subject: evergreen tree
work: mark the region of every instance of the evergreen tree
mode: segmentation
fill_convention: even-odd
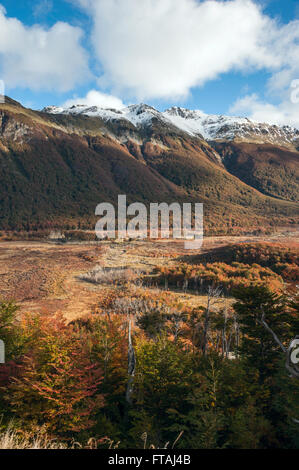
[[[234,306],[236,312],[242,338],[239,350],[240,355],[248,362],[248,364],[259,370],[262,381],[277,370],[277,365],[281,357],[281,351],[279,346],[275,341],[273,337],[263,324],[264,321],[275,333],[279,337],[281,342],[286,343],[291,340],[294,327],[294,319],[287,308],[286,297],[272,292],[267,287],[261,286],[241,287],[233,292],[237,302]]]

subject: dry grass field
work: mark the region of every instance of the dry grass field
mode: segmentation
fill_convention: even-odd
[[[21,307],[21,311],[36,312],[63,313],[67,320],[71,321],[96,310],[101,299],[114,289],[111,274],[112,270],[126,270],[131,273],[135,272],[134,281],[144,275],[152,273],[155,266],[171,265],[184,256],[191,256],[198,253],[193,251],[186,251],[181,241],[163,241],[101,242],[96,244],[86,243],[68,243],[63,245],[46,242],[1,242],[0,247],[0,299],[14,299]],[[298,232],[281,231],[275,235],[264,237],[206,237],[201,252],[209,251],[214,248],[237,243],[265,241],[285,243],[298,243]],[[173,292],[172,295],[179,297],[182,302],[192,305],[205,303],[205,297],[189,293]],[[92,272],[97,267],[102,270],[111,271],[105,282],[93,283],[86,277],[86,273]],[[156,287],[144,285],[143,289]]]

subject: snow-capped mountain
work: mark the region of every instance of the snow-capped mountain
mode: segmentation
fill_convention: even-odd
[[[119,110],[113,109],[106,109],[96,106],[74,105],[70,107],[63,108],[61,107],[51,106],[43,109],[43,112],[54,114],[64,114],[68,115],[72,114],[77,115],[84,115],[92,117],[98,117],[105,121],[113,121],[126,120],[138,128],[150,124],[154,118],[166,120],[168,119],[163,117],[163,113],[161,113],[152,107],[144,104],[140,104],[138,105],[132,105]]]
[[[113,109],[105,109],[94,106],[93,107],[78,104],[67,108],[51,106],[43,109],[43,112],[53,114],[78,115],[82,115],[99,118],[106,122],[113,121],[125,121],[129,122],[138,129],[150,126],[154,119],[166,125],[177,128],[181,132],[189,134],[190,136],[202,138],[208,141],[230,141],[234,140],[259,143],[269,143],[278,145],[291,146],[297,145],[299,141],[299,130],[288,126],[281,127],[264,123],[258,123],[246,118],[221,115],[208,115],[199,110],[190,110],[178,107],[173,107],[163,112],[160,112],[154,108],[145,104],[133,105],[119,110]]]
[[[173,107],[163,113],[173,124],[191,134],[195,135],[200,132],[206,140],[231,140],[238,139],[246,141],[250,140],[273,143],[273,144],[282,143],[293,144],[296,139],[299,139],[299,130],[288,126],[279,127],[279,126],[255,122],[247,118],[219,115],[209,115],[197,110],[193,111],[177,107]]]
[[[81,106],[55,108],[51,107],[39,112],[26,108],[7,96],[4,104],[0,104],[0,171],[0,198],[3,202],[0,223],[0,230],[9,230],[13,227],[19,227],[23,230],[24,225],[44,228],[49,226],[49,220],[59,224],[57,228],[81,225],[82,221],[86,227],[93,227],[92,217],[97,203],[107,201],[117,204],[118,194],[126,194],[129,202],[200,202],[205,204],[205,229],[207,233],[234,234],[256,230],[266,227],[294,225],[298,223],[299,144],[294,145],[298,130],[254,123],[248,119],[223,116],[209,116],[200,111],[192,111],[180,108],[172,108],[162,113],[147,105],[130,106],[120,110]],[[14,218],[10,218],[12,199],[14,203]],[[279,144],[270,145],[275,139]]]

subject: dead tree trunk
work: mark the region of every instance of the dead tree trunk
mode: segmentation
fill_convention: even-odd
[[[5,344],[2,339],[1,341],[0,339],[0,364],[4,364],[5,362]]]
[[[132,396],[134,381],[136,362],[135,353],[132,342],[132,322],[130,318],[129,322],[128,343],[128,379],[126,393],[126,400],[129,405],[133,404],[132,403]]]
[[[236,356],[238,359],[239,355],[239,348],[240,336],[240,332],[239,323],[238,323],[236,315],[234,315],[234,321],[235,339],[235,350]]]
[[[202,349],[203,354],[206,355],[208,347],[208,338],[210,326],[210,323],[211,309],[214,304],[218,302],[221,294],[221,290],[218,288],[214,289],[214,288],[210,286],[208,290],[208,301],[206,310],[204,316],[203,338]]]
[[[227,334],[227,306],[225,306],[224,313],[224,320],[222,336],[223,336],[222,343],[222,353],[223,357],[228,357],[228,353]]]
[[[296,343],[299,339],[299,335],[293,340],[291,342],[288,348],[288,349],[282,344],[278,337],[275,333],[269,326],[265,320],[265,317],[264,312],[259,320],[258,318],[258,322],[263,325],[268,332],[272,335],[275,341],[280,347],[286,356],[286,368],[293,378],[295,378],[299,379],[299,366],[293,363],[291,359],[294,347],[296,346],[295,341]]]

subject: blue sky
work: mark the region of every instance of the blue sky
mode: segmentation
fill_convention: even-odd
[[[59,105],[78,98],[84,99],[91,90],[99,92],[99,105],[102,101],[102,94],[119,98],[124,105],[142,101],[162,110],[174,104],[215,114],[226,113],[245,114],[257,119],[296,125],[298,110],[288,102],[291,82],[299,78],[298,63],[299,13],[298,0],[269,0],[262,1],[240,0],[222,1],[172,0],[121,0],[122,5],[127,4],[127,10],[122,11],[118,0],[70,0],[0,0],[3,9],[0,21],[0,77],[5,81],[6,93],[26,106],[38,109],[50,104]],[[60,21],[65,26],[52,30]],[[192,21],[193,13],[198,16],[198,21]],[[12,23],[13,17],[20,22]],[[37,44],[43,44],[37,51]]]

